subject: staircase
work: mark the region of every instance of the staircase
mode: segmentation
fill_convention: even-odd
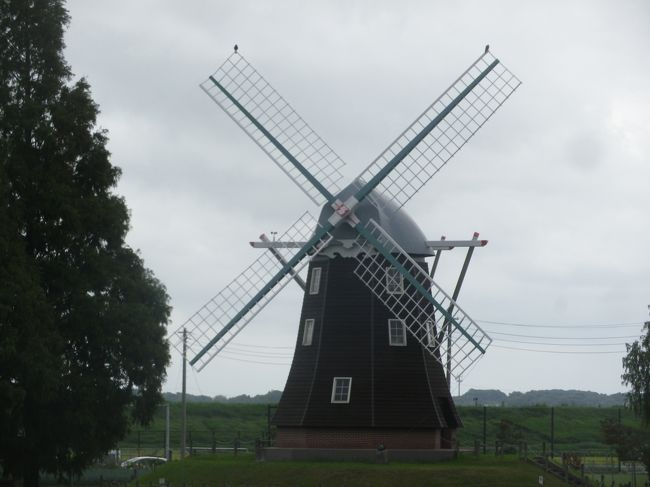
[[[579,476],[567,471],[562,467],[542,456],[538,456],[527,459],[529,462],[543,469],[547,472],[562,480],[566,481],[569,486],[582,486],[587,487],[591,484],[585,478],[584,482]]]

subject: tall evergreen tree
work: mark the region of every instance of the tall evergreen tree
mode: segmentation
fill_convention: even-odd
[[[121,171],[110,163],[106,133],[96,126],[98,110],[84,78],[73,83],[70,69],[63,57],[63,33],[69,19],[62,0],[1,0],[0,5],[0,463],[4,476],[23,478],[25,487],[38,485],[40,471],[67,476],[77,473],[112,447],[124,435],[132,419],[147,423],[161,398],[160,393],[170,355],[165,337],[170,308],[165,288],[144,265],[142,259],[124,243],[130,220],[124,200],[113,192]]]

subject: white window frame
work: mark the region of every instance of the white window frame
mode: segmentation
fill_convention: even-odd
[[[309,292],[310,295],[318,295],[320,288],[320,284],[322,273],[322,267],[313,267],[311,273]]]
[[[315,319],[311,318],[307,318],[309,319],[305,319],[303,331],[302,342],[302,346],[308,346],[312,345],[313,338],[313,334],[315,323]]]
[[[389,319],[388,322],[389,346],[406,346],[407,344],[406,331],[406,327],[404,321],[399,319]],[[398,343],[393,341],[392,327],[395,323],[399,323],[401,325],[402,333],[402,342]]]
[[[393,294],[395,295],[404,293],[404,276],[396,268],[392,267],[386,267],[385,272],[385,280],[386,290],[388,294]]]
[[[435,328],[435,323],[433,319],[428,319],[425,323],[426,327],[427,339],[427,346],[430,347],[434,347],[436,343]]]
[[[337,403],[346,404],[350,402],[351,392],[352,377],[333,377],[333,383],[331,399],[331,403]],[[338,381],[342,381],[347,380],[348,382],[347,395],[345,400],[341,399],[336,400],[336,390]]]

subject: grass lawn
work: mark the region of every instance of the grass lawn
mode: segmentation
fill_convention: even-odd
[[[138,483],[140,487],[157,487],[161,478],[165,479],[171,487],[232,486],[397,486],[500,487],[538,486],[538,475],[544,475],[544,487],[551,487],[567,485],[535,467],[513,457],[475,457],[467,454],[457,460],[431,464],[420,463],[416,464],[396,463],[381,465],[347,462],[277,462],[257,463],[251,454],[235,457],[227,455],[189,457],[182,461],[174,461],[140,477]]]

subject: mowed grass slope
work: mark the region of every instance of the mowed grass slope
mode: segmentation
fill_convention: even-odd
[[[394,463],[382,465],[346,462],[256,462],[251,455],[229,456],[215,456],[193,457],[165,465],[139,478],[139,486],[159,486],[159,479],[163,478],[172,486],[270,486],[334,486],[338,487],[381,486],[502,487],[519,487],[527,485],[538,485],[538,475],[544,475],[544,487],[559,487],[566,484],[531,465],[512,457],[485,457],[463,456],[457,460],[439,463],[417,464]]]
[[[600,423],[607,418],[617,419],[619,408],[579,407],[567,406],[554,408],[554,421],[555,427],[554,436],[556,451],[608,450],[612,448],[604,443]],[[551,408],[546,406],[536,406],[534,407],[488,407],[486,425],[488,445],[493,447],[502,421],[510,422],[510,431],[514,437],[519,437],[531,447],[540,448],[544,441],[550,449],[551,433]],[[483,407],[458,407],[464,426],[459,432],[460,443],[465,447],[472,447],[475,438],[483,439]],[[638,427],[639,423],[630,410],[621,408],[621,420],[623,424]]]
[[[195,446],[211,446],[213,438],[218,446],[232,446],[235,438],[240,437],[243,446],[251,447],[267,428],[267,406],[256,404],[228,404],[216,403],[187,403],[187,418],[188,446],[191,439]],[[132,447],[137,445],[139,435],[141,445],[164,445],[165,413],[163,408],[159,408],[152,424],[147,428],[132,427],[131,431],[119,445],[123,447]],[[180,443],[181,421],[181,403],[171,403],[170,412],[170,436],[171,444],[177,448]]]
[[[188,403],[188,429],[194,446],[211,446],[213,438],[217,446],[232,446],[234,439],[240,436],[242,446],[252,447],[255,439],[260,437],[267,427],[267,406],[254,404]],[[606,450],[611,448],[604,444],[600,426],[601,421],[607,418],[617,418],[618,408],[579,407],[555,407],[555,439],[556,451]],[[540,449],[543,441],[550,449],[551,429],[551,408],[544,406],[532,407],[487,407],[487,446],[493,448],[502,421],[509,421],[511,433],[527,442],[531,448]],[[458,410],[465,426],[457,433],[462,448],[472,448],[475,439],[483,439],[483,407],[462,406]],[[121,446],[135,446],[139,436],[141,445],[164,445],[164,411],[161,407],[153,423],[147,430],[134,427]],[[171,403],[171,441],[174,448],[180,444],[180,403]],[[637,426],[638,422],[629,410],[621,409],[623,425]]]

